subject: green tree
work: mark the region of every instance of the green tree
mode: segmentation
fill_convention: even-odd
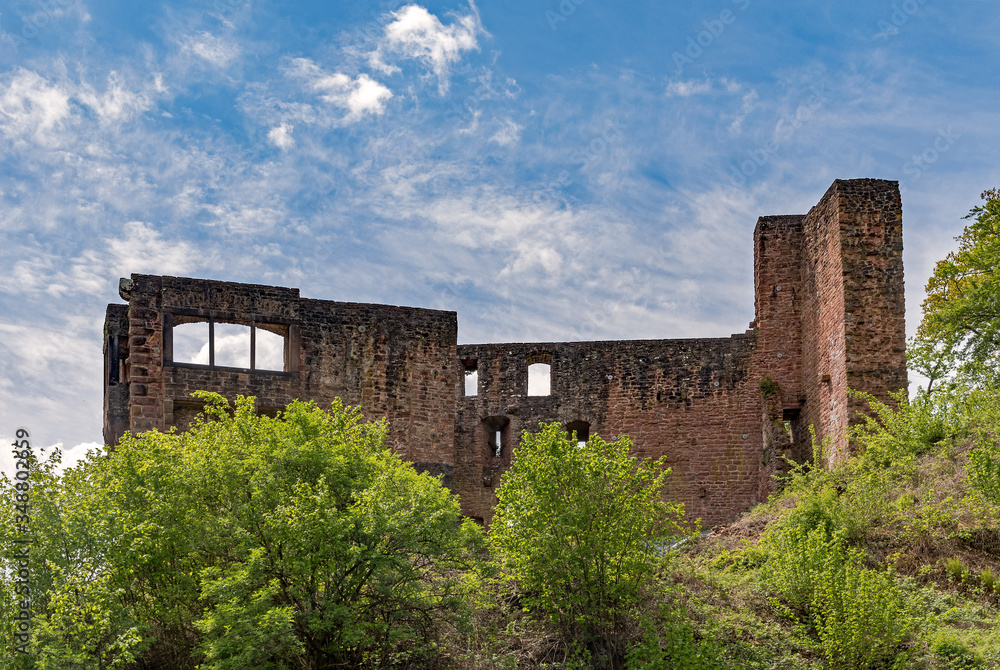
[[[911,362],[921,372],[933,380],[946,374],[955,365],[959,372],[973,380],[994,383],[1000,380],[1000,258],[1000,190],[992,189],[981,194],[986,204],[973,208],[966,219],[974,219],[957,239],[960,248],[938,263],[926,287],[927,296],[923,304],[924,315],[915,339],[911,343]]]
[[[557,423],[542,426],[539,434],[524,433],[510,469],[501,481],[497,494],[498,501],[488,540],[505,577],[517,587],[523,604],[555,625],[567,647],[584,655],[594,666],[618,665],[635,631],[643,589],[654,580],[664,561],[669,539],[682,535],[683,506],[662,501],[659,493],[670,471],[660,462],[641,461],[629,455],[632,444],[625,436],[608,443],[595,435],[581,446]]]
[[[185,433],[127,435],[110,457],[95,456],[58,478],[50,472],[37,489],[38,516],[32,529],[40,538],[32,559],[40,568],[35,614],[34,668],[121,668],[135,660],[146,666],[181,668],[341,668],[380,667],[401,662],[419,663],[431,653],[440,628],[461,614],[470,585],[466,571],[483,539],[474,522],[462,522],[457,500],[436,478],[417,472],[383,445],[386,422],[365,422],[359,412],[335,402],[328,413],[309,403],[292,403],[277,419],[257,415],[252,398],[239,398],[234,408],[218,395],[201,394],[208,403],[204,417]]]

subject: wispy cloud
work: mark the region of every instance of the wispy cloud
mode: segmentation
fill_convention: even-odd
[[[683,80],[679,81],[672,81],[668,83],[666,90],[667,96],[675,96],[685,98],[708,92],[712,90],[712,86],[711,82],[707,80],[699,81],[690,81]]]
[[[193,55],[206,64],[219,69],[225,69],[240,56],[240,48],[235,42],[222,36],[212,34],[206,31],[202,31],[192,34],[179,36],[178,42],[181,52]]]
[[[52,134],[70,115],[70,97],[68,93],[50,82],[35,72],[19,68],[0,84],[0,128],[5,136],[16,142],[29,136],[36,144],[51,144]]]

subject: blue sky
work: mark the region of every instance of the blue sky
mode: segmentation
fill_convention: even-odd
[[[105,304],[118,301],[117,279],[136,271],[299,287],[305,297],[457,310],[461,342],[722,336],[743,331],[753,316],[751,233],[758,215],[807,212],[835,178],[873,177],[901,180],[909,331],[917,324],[924,282],[984,189],[999,186],[1000,2],[985,0],[826,3],[746,0],[611,3],[606,0],[405,3],[214,0],[199,2],[7,1],[0,6],[0,435],[6,442],[20,424],[32,429],[37,445],[61,444],[72,454],[101,439],[101,335]]]

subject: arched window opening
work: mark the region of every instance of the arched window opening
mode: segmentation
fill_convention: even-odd
[[[566,425],[567,432],[570,439],[573,440],[575,434],[575,439],[578,446],[584,446],[589,438],[589,423],[581,420],[571,422]]]
[[[213,317],[175,315],[168,315],[169,335],[164,334],[167,341],[165,359],[171,363],[259,371],[272,371],[283,372],[288,370],[288,348],[289,326],[282,324],[266,324],[227,322],[216,321]]]
[[[551,367],[552,359],[551,354],[544,352],[534,352],[527,357],[528,371],[527,396],[546,396],[551,395]]]

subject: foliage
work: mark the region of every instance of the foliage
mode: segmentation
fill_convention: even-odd
[[[1000,504],[1000,446],[993,444],[984,444],[969,452],[969,462],[968,475],[969,481],[973,488],[993,503]]]
[[[582,446],[569,439],[560,424],[548,424],[536,434],[524,433],[509,471],[504,475],[497,493],[498,501],[489,539],[493,553],[506,578],[515,583],[526,607],[549,619],[568,647],[574,645],[596,665],[614,663],[624,652],[642,594],[664,564],[668,541],[681,533],[682,506],[662,501],[659,493],[669,472],[660,461],[650,462],[628,456],[632,445],[625,436],[609,443],[594,435]]]
[[[985,664],[982,656],[976,650],[969,648],[965,641],[955,634],[947,632],[942,632],[935,636],[931,643],[931,650],[935,658],[946,668],[957,670],[984,668]]]
[[[765,398],[775,395],[780,392],[780,388],[769,374],[761,378],[759,382],[759,386],[762,396]]]
[[[960,248],[938,263],[926,287],[927,296],[923,305],[924,316],[913,345],[922,372],[934,378],[942,376],[957,360],[959,372],[971,379],[982,381],[998,381],[1000,366],[1000,191],[994,189],[982,193],[985,204],[973,208],[966,218],[973,220],[957,239]]]
[[[641,640],[627,653],[627,667],[631,670],[717,670],[725,666],[720,659],[720,651],[711,640],[696,640],[694,628],[683,610],[675,607],[661,607],[655,622],[645,617],[642,626],[643,634]]]
[[[292,403],[278,419],[256,415],[252,398],[239,398],[234,409],[220,396],[202,393],[207,413],[186,433],[127,435],[110,458],[94,455],[59,478],[52,473],[36,480],[34,529],[40,541],[33,554],[42,565],[37,578],[35,657],[40,668],[112,668],[135,660],[161,667],[243,668],[376,667],[422,658],[432,650],[439,628],[461,615],[468,590],[467,568],[482,536],[472,521],[461,523],[457,500],[435,478],[417,472],[384,447],[385,422],[365,423],[359,412],[335,402],[328,413],[309,403]]]
[[[863,553],[847,548],[842,530],[831,532],[828,525],[807,515],[792,515],[770,529],[760,543],[772,554],[764,572],[767,585],[783,598],[777,605],[789,615],[805,623],[816,634],[831,667],[850,669],[868,668],[896,656],[901,642],[915,625],[904,594],[897,584],[892,573],[865,569]]]

